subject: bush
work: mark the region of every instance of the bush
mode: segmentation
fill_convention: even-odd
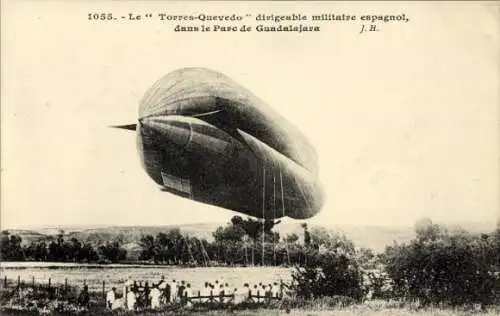
[[[360,300],[363,296],[361,272],[357,265],[355,260],[351,259],[343,254],[339,255],[333,252],[327,252],[322,254],[316,253],[312,256],[308,258],[308,264],[304,267],[296,267],[296,269],[292,274],[293,280],[292,287],[297,296],[304,299],[327,297],[348,297],[354,300]]]
[[[393,282],[393,295],[410,300],[418,299],[424,305],[435,304],[458,305],[475,304],[488,305],[494,303],[496,298],[500,296],[500,285],[497,273],[500,265],[497,259],[496,247],[498,242],[493,235],[487,235],[475,236],[462,231],[448,233],[445,229],[429,222],[426,226],[421,223],[417,227],[417,237],[408,244],[387,247],[384,256],[387,272]]]

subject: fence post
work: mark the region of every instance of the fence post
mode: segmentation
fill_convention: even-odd
[[[20,286],[20,277],[18,274],[17,283],[18,289]]]
[[[4,287],[7,288],[7,276],[5,276],[4,279]]]
[[[48,287],[50,291],[51,285],[51,278],[49,278],[48,283]]]
[[[36,295],[37,292],[37,289],[35,285],[35,279],[33,275],[32,278],[32,288],[35,294],[36,297],[37,293]]]
[[[102,290],[103,298],[106,299],[105,294],[105,280],[103,280],[102,286]]]
[[[65,277],[65,285],[64,290],[67,291],[68,287],[67,277],[66,279]]]

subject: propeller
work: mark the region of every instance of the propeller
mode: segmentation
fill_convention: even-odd
[[[138,124],[128,124],[124,125],[112,125],[109,127],[116,128],[130,130],[131,130],[135,131],[136,129],[136,125]]]

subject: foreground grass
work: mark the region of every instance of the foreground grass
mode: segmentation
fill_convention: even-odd
[[[358,304],[345,307],[339,307],[295,308],[290,310],[273,308],[260,307],[251,309],[235,310],[219,309],[221,310],[202,310],[180,309],[161,311],[109,311],[102,308],[96,308],[89,311],[83,315],[100,315],[104,316],[119,315],[127,316],[131,315],[156,316],[162,315],[167,316],[175,315],[178,316],[192,315],[223,316],[264,316],[268,315],[305,316],[323,316],[330,315],[347,316],[368,315],[383,316],[381,315],[394,316],[424,315],[422,316],[478,315],[487,316],[500,315],[500,306],[490,308],[486,310],[479,310],[459,308],[422,308],[416,309],[408,307],[393,307],[387,306],[386,302],[370,302],[370,304]],[[38,315],[38,313],[31,313],[11,311],[3,311],[1,315]],[[52,315],[69,315],[67,314],[53,313]]]
[[[377,310],[370,309],[365,306],[352,306],[350,307],[340,308],[325,310],[317,310],[293,309],[289,311],[270,309],[263,309],[251,310],[228,312],[230,311],[211,311],[203,314],[203,315],[216,316],[261,316],[268,315],[311,316],[321,316],[332,315],[345,316],[368,315],[383,316],[381,315],[394,316],[423,315],[428,316],[472,315],[473,314],[483,315],[487,316],[500,315],[500,310],[483,312],[462,311],[450,309],[433,309],[433,308],[417,310],[412,310],[404,308],[393,308]],[[194,315],[192,314],[184,314],[187,315]]]
[[[155,311],[151,310],[131,311],[120,310],[116,311],[107,310],[99,293],[91,293],[90,309],[77,314],[88,316],[100,315],[105,316],[116,316],[120,315],[127,316],[135,315],[150,316],[157,316],[161,315],[168,316],[174,315],[179,316],[191,315],[224,316],[262,316],[269,315],[320,316],[333,315],[344,316],[371,315],[380,316],[384,315],[391,316],[399,316],[422,315],[426,316],[475,315],[489,316],[500,315],[500,304],[481,309],[477,306],[449,307],[420,307],[415,303],[390,300],[372,300],[361,303],[356,303],[340,296],[319,298],[312,300],[302,300],[294,298],[288,298],[278,301],[274,301],[268,305],[262,305],[244,303],[236,305],[210,305],[196,305],[192,308],[187,308],[180,305],[168,306],[163,310]],[[40,315],[38,311],[16,310],[9,309],[4,306],[0,311],[0,315]],[[48,315],[75,315],[73,311],[61,312],[54,311]]]

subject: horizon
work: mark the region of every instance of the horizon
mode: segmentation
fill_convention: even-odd
[[[95,229],[118,228],[163,228],[189,226],[216,225],[225,225],[231,222],[229,218],[227,222],[196,222],[180,224],[148,225],[108,225],[104,224],[88,225],[38,225],[18,227],[6,227],[0,226],[0,231],[8,230],[26,230],[33,231],[37,229],[64,229],[62,230],[71,229]],[[351,228],[372,228],[414,228],[415,224],[411,225],[401,225],[393,224],[389,225],[369,224],[355,224],[351,223],[345,224],[332,224],[324,225],[313,223],[309,223],[307,224],[313,227],[336,228],[348,227]],[[432,221],[431,218],[432,223],[448,227],[455,227],[479,225],[480,226],[490,226],[494,229],[498,224],[493,223],[486,221],[451,222],[444,223]],[[296,225],[300,226],[301,223],[307,221],[298,221],[295,223],[281,223],[276,225],[277,228],[282,224],[292,226]]]

